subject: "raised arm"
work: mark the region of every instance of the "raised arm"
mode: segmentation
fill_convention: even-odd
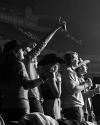
[[[63,23],[60,22],[57,24],[55,28],[42,39],[35,47],[35,48],[32,49],[26,56],[26,57],[30,55],[34,58],[35,57],[39,55],[43,50],[52,38],[59,29],[63,29],[63,31],[66,31],[66,22],[64,21],[61,22]]]

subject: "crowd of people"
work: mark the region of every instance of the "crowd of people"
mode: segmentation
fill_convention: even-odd
[[[3,46],[0,63],[0,91],[2,96],[2,100],[0,106],[0,112],[2,115],[5,122],[12,121],[19,121],[21,117],[27,114],[30,114],[35,112],[44,114],[49,116],[56,120],[64,119],[69,120],[75,120],[79,122],[87,121],[94,122],[95,118],[95,115],[93,111],[93,107],[91,102],[91,98],[96,95],[100,93],[100,86],[97,86],[93,89],[90,88],[93,86],[92,80],[89,78],[85,79],[85,75],[87,72],[87,64],[90,63],[90,60],[83,61],[79,56],[77,52],[69,51],[64,54],[62,58],[54,53],[47,54],[43,56],[43,58],[39,61],[39,56],[49,42],[57,31],[61,29],[61,31],[66,32],[66,21],[57,22],[53,30],[49,33],[40,41],[36,45],[36,43],[31,44],[23,45],[16,40],[12,40],[7,43]]]

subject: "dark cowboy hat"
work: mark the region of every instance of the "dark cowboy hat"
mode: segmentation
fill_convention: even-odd
[[[19,45],[17,40],[12,40],[8,42],[4,45],[4,50],[5,52],[9,52],[15,49],[20,47],[20,45]]]
[[[57,55],[53,53],[49,54],[48,54],[44,56],[42,60],[38,63],[38,66],[43,66],[51,64],[52,65],[56,63],[64,63],[64,60],[59,57],[55,56]]]

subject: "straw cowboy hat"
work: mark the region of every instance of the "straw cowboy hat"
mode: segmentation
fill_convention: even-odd
[[[56,63],[64,63],[64,60],[59,57],[56,56],[56,54],[52,53],[45,55],[42,59],[38,64],[38,66],[43,66],[51,64],[52,65]]]
[[[80,58],[79,61],[79,63],[77,67],[76,68],[83,66],[81,65],[85,65],[91,62],[89,61],[91,60],[84,60]]]

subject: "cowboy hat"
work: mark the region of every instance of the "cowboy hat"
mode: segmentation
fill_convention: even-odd
[[[79,63],[77,67],[75,68],[81,67],[83,65],[90,63],[90,60],[84,60],[80,58],[79,61]]]
[[[19,45],[17,40],[12,40],[8,42],[4,45],[4,48],[3,48],[5,52],[9,52],[15,49],[20,47],[20,45]]]
[[[38,66],[43,66],[47,65],[52,64],[52,65],[56,63],[64,63],[64,60],[59,57],[56,56],[56,54],[52,53],[45,55],[42,60],[38,63]]]

